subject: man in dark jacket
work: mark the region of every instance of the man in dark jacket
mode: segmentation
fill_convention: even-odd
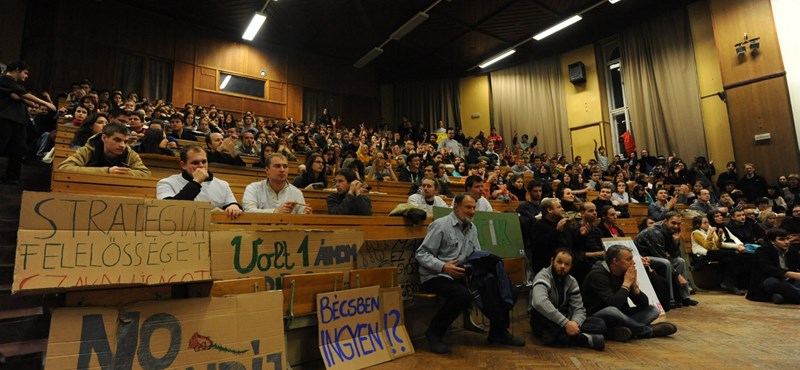
[[[746,296],[747,300],[760,301],[766,301],[770,299],[777,304],[785,302],[787,303],[800,304],[800,250],[796,247],[790,247],[789,233],[782,229],[772,229],[767,233],[768,241],[767,245],[757,249],[754,255],[753,269],[751,275],[750,288]]]
[[[6,169],[6,175],[2,182],[9,184],[16,184],[20,179],[23,157],[26,152],[26,143],[27,127],[30,123],[26,105],[42,105],[53,111],[57,110],[52,103],[43,100],[28,92],[22,84],[29,77],[29,67],[24,61],[15,61],[8,64],[5,72],[0,78],[0,155],[8,155],[8,163]]]
[[[530,230],[529,240],[531,241],[526,247],[526,255],[528,257],[532,272],[535,273],[549,265],[549,260],[556,249],[568,247],[567,240],[567,218],[562,217],[563,211],[560,201],[556,198],[546,198],[541,201],[540,208],[542,215],[541,220],[533,224]]]
[[[597,263],[589,273],[583,283],[582,297],[588,314],[604,320],[609,330],[606,336],[610,339],[624,341],[634,338],[645,338],[667,336],[675,333],[677,329],[675,325],[667,322],[651,324],[659,315],[659,311],[654,305],[650,305],[647,295],[640,290],[637,278],[637,272],[633,259],[633,252],[623,245],[613,245],[606,250],[605,261]],[[635,307],[629,307],[628,298],[632,301]]]
[[[367,195],[362,194],[363,188],[363,183],[356,178],[355,172],[349,169],[341,169],[335,173],[335,185],[337,192],[333,194],[327,195],[328,214],[372,216],[371,204],[371,200]]]

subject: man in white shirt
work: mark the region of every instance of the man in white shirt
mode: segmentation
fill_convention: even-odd
[[[231,219],[236,219],[241,215],[242,211],[226,181],[216,178],[208,169],[207,153],[198,145],[187,145],[182,148],[180,154],[180,165],[182,170],[181,174],[176,174],[160,180],[157,185],[157,199],[165,199],[207,201],[211,203],[212,208],[219,208],[225,211]]]
[[[265,157],[265,169],[267,176],[265,180],[249,184],[246,188],[243,198],[243,203],[245,212],[300,214],[311,214],[313,209],[305,204],[305,200],[301,191],[287,182],[288,168],[288,161],[282,154],[272,154]]]
[[[482,177],[477,175],[470,175],[465,181],[466,193],[470,195],[475,199],[477,204],[476,209],[478,211],[489,212],[493,212],[493,209],[490,203],[483,195],[483,190],[484,182]],[[452,203],[451,206],[452,209]]]
[[[429,217],[432,215],[434,206],[439,207],[448,207],[441,197],[437,195],[439,188],[439,183],[434,179],[424,178],[420,185],[420,189],[422,189],[422,193],[416,193],[409,196],[408,203],[409,203],[425,210]]]

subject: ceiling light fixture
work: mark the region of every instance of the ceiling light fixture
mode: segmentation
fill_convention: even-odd
[[[540,33],[533,36],[533,39],[539,41],[577,22],[583,18],[579,15],[575,15],[555,25]]]
[[[402,38],[426,20],[430,17],[428,14],[422,12],[418,12],[415,16],[410,19],[404,24],[390,35],[391,39],[396,41]]]
[[[514,49],[510,49],[500,54],[495,56],[484,62],[480,64],[479,65],[480,68],[485,68],[511,55],[515,53],[517,51]]]
[[[614,4],[622,0],[607,0],[610,2],[608,3]]]
[[[383,49],[375,47],[366,54],[355,63],[354,62],[353,67],[358,68],[363,68],[364,66],[383,53]]]
[[[260,11],[255,13],[250,23],[245,31],[241,37],[245,40],[252,41],[258,32],[265,22],[267,18],[265,11],[270,1],[271,0],[267,0],[266,2]]]

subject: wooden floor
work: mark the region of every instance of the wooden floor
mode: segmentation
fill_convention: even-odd
[[[778,305],[750,302],[741,297],[715,292],[697,294],[693,297],[701,302],[699,306],[674,310],[667,313],[667,320],[677,325],[678,331],[673,337],[639,340],[626,343],[608,342],[604,352],[580,348],[552,348],[543,346],[533,339],[527,320],[520,318],[515,321],[514,331],[528,341],[524,348],[490,348],[485,345],[485,337],[474,333],[461,331],[449,333],[445,339],[451,345],[452,353],[442,356],[429,352],[424,339],[414,341],[417,354],[373,367],[372,369],[424,370],[431,369],[531,369],[538,368],[634,369],[645,368],[701,369],[761,368],[766,369],[790,369],[800,367],[800,307],[793,305]]]

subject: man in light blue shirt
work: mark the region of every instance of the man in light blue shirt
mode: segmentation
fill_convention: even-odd
[[[423,290],[444,297],[446,301],[435,316],[425,334],[432,352],[440,354],[449,353],[449,348],[442,340],[450,324],[471,304],[472,296],[465,283],[468,271],[460,264],[475,251],[481,251],[476,228],[472,223],[476,210],[476,200],[470,194],[462,193],[454,198],[454,210],[450,215],[431,222],[427,235],[417,250],[415,256],[420,266],[420,276]],[[509,321],[508,310],[501,309],[497,312],[484,312],[490,319],[490,331],[488,339],[490,344],[524,346],[524,339],[512,336],[507,330]],[[484,301],[490,297],[483,296]]]

